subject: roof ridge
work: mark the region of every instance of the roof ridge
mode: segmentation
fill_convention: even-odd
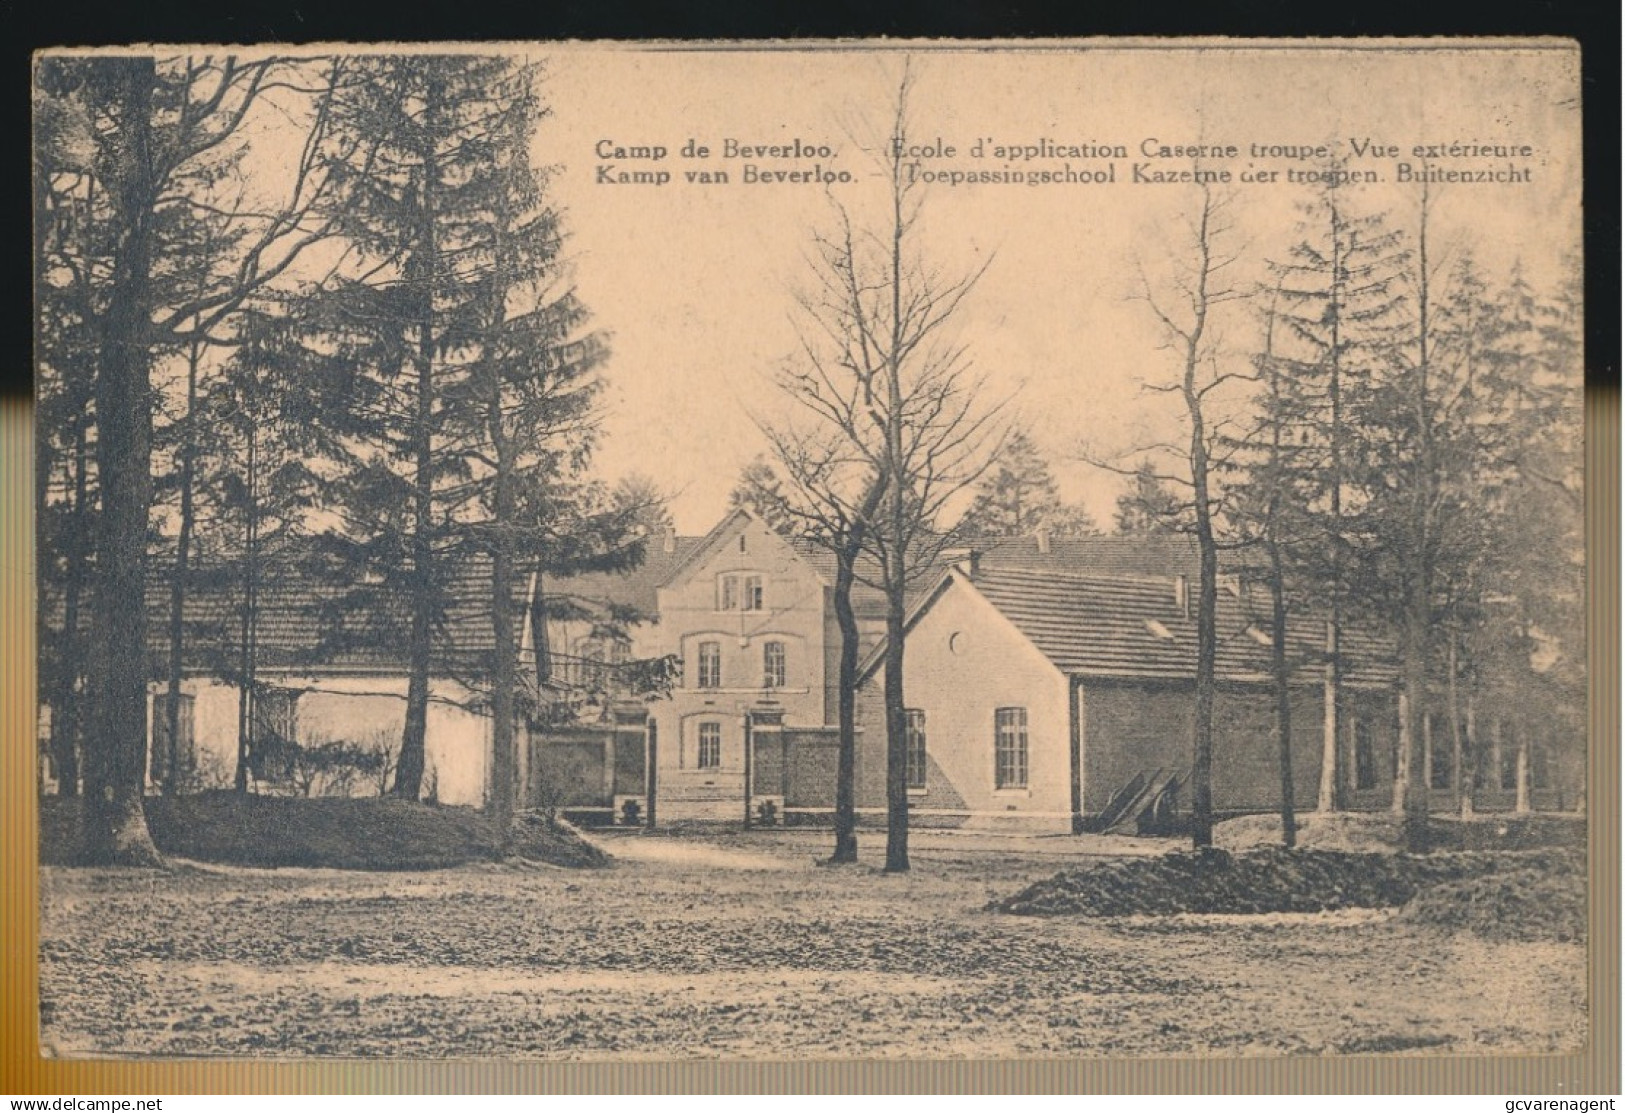
[[[1048,579],[1061,579],[1083,583],[1127,583],[1163,585],[1177,579],[1177,574],[1169,575],[1115,573],[1103,572],[1076,572],[1068,570],[1040,569],[1001,565],[985,565],[972,580],[977,582],[992,576],[1019,576]]]

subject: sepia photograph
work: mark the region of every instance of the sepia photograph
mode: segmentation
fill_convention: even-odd
[[[40,1055],[49,1059],[695,1061],[1228,1059],[1575,1055],[1592,1041],[1580,58],[1570,40],[462,44],[41,51],[32,66]]]

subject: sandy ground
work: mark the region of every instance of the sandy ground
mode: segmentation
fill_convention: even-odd
[[[41,1037],[47,1055],[487,1057],[562,1059],[1151,1056],[1562,1051],[1578,1047],[1585,1036],[1585,949],[1577,944],[1499,943],[1412,927],[1381,911],[1298,916],[1038,919],[989,914],[982,906],[1089,854],[1148,853],[1168,847],[1139,840],[1026,839],[921,833],[913,842],[914,871],[899,877],[878,871],[879,837],[870,834],[861,866],[819,869],[827,834],[784,832],[679,838],[623,833],[599,837],[619,862],[614,870],[581,872],[514,864],[402,875],[186,866],[162,874],[45,869],[42,876]]]

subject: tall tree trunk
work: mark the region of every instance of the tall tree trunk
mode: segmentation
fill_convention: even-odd
[[[838,557],[833,603],[841,640],[838,674],[838,744],[834,826],[835,830],[835,845],[830,861],[834,863],[852,863],[858,860],[855,805],[856,725],[856,679],[859,661],[859,632],[851,599],[854,576],[853,565],[856,553],[853,548],[843,548]]]
[[[239,794],[247,794],[250,777],[250,768],[256,747],[257,631],[259,581],[258,546],[258,429],[252,418],[245,425],[246,443],[243,579],[240,642],[239,732],[234,787]]]
[[[183,679],[185,634],[184,611],[188,589],[190,549],[195,519],[194,491],[197,385],[201,346],[194,340],[188,350],[186,411],[184,416],[181,451],[180,502],[176,557],[171,589],[169,624],[168,682],[165,708],[168,752],[164,757],[162,787],[167,794],[178,787],[179,734]]]
[[[1423,185],[1418,243],[1418,308],[1417,365],[1413,379],[1413,401],[1417,440],[1416,471],[1412,484],[1408,589],[1406,617],[1404,682],[1408,699],[1405,761],[1404,822],[1406,847],[1415,854],[1428,849],[1428,787],[1423,778],[1423,722],[1426,712],[1433,600],[1434,493],[1437,483],[1430,399],[1430,277],[1428,269],[1428,189]]]
[[[512,577],[512,560],[505,542],[499,541],[492,556],[492,590],[491,601],[494,642],[491,678],[492,737],[493,741],[490,816],[499,847],[506,846],[512,822],[516,792],[515,729],[515,706],[516,660],[513,607],[509,588]]]
[[[903,353],[903,279],[902,248],[906,225],[901,159],[904,108],[900,99],[895,137],[890,160],[892,176],[891,250],[889,291],[891,304],[890,341],[886,354],[888,402],[886,420],[890,522],[889,557],[885,571],[887,602],[887,637],[884,668],[884,697],[887,727],[887,771],[886,784],[888,831],[885,871],[902,873],[910,868],[908,851],[907,743],[904,680],[906,601],[909,553],[906,501],[909,487],[903,444],[903,392],[901,380]]]
[[[98,473],[103,505],[97,533],[97,589],[93,601],[98,650],[92,730],[87,742],[84,849],[87,860],[108,864],[155,865],[161,862],[146,825],[143,802],[147,747],[147,619],[145,602],[147,526],[152,499],[150,354],[148,344],[154,172],[149,133],[156,75],[154,58],[132,57],[116,62],[123,127],[118,143],[115,204],[124,236],[115,254],[108,310],[102,319],[102,350],[96,386]]]
[[[906,713],[904,698],[904,658],[905,610],[902,590],[888,591],[883,685],[887,732],[886,800],[888,825],[884,872],[904,872],[910,868],[908,849],[908,822]]]
[[[851,599],[855,578],[855,567],[868,531],[868,524],[882,501],[887,486],[884,476],[871,485],[859,510],[837,547],[837,573],[833,593],[833,603],[841,639],[838,673],[838,745],[835,802],[835,845],[830,861],[834,863],[852,863],[858,860],[855,806],[856,746],[856,694],[860,649],[860,635]]]
[[[1295,790],[1292,757],[1291,714],[1292,710],[1291,669],[1287,653],[1287,614],[1280,547],[1278,541],[1272,536],[1267,544],[1271,571],[1272,637],[1271,664],[1276,706],[1275,720],[1280,782],[1280,809],[1283,845],[1291,849],[1296,843]],[[1273,535],[1273,520],[1270,528]]]
[[[514,451],[504,427],[502,375],[493,369],[487,401],[487,424],[496,459],[493,498],[493,523],[491,611],[493,628],[493,659],[490,674],[493,748],[490,814],[498,846],[506,850],[511,828],[516,795],[515,718],[516,648],[515,617],[510,588],[513,571],[513,544],[509,530],[514,526]],[[506,263],[499,253],[498,266]]]
[[[1212,273],[1212,197],[1205,192],[1197,240],[1200,259],[1192,301],[1195,315],[1185,341],[1182,392],[1190,425],[1189,456],[1199,560],[1195,720],[1193,726],[1192,797],[1192,843],[1197,850],[1211,846],[1213,822],[1212,779],[1216,652],[1217,552],[1210,496],[1209,458],[1201,393],[1197,379],[1209,304],[1209,279]]]
[[[419,212],[421,221],[408,269],[409,279],[419,290],[416,365],[416,411],[412,437],[414,449],[411,625],[408,658],[408,688],[402,744],[396,777],[395,795],[411,800],[419,800],[426,767],[426,735],[433,634],[435,571],[431,532],[434,495],[433,452],[435,329],[436,242],[434,188],[439,176],[433,137],[428,134],[425,143]],[[425,119],[435,120],[441,110],[438,81],[431,80],[426,94]]]
[[[1451,767],[1456,799],[1456,811],[1464,819],[1471,813],[1467,802],[1471,795],[1471,786],[1468,775],[1462,726],[1458,681],[1458,655],[1456,632],[1450,631],[1447,651],[1447,710],[1450,722],[1451,738]]]
[[[51,722],[51,747],[57,770],[58,795],[74,796],[79,793],[80,767],[85,709],[78,682],[84,671],[84,643],[81,630],[81,602],[89,570],[86,557],[90,530],[88,467],[90,456],[87,432],[89,416],[82,414],[76,419],[73,459],[74,472],[65,562],[63,620],[56,694]]]

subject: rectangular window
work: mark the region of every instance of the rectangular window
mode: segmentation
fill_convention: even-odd
[[[1453,783],[1452,767],[1454,743],[1447,716],[1441,714],[1429,715],[1428,724],[1431,763],[1430,772],[1430,786],[1435,789],[1448,789]]]
[[[1374,741],[1369,721],[1362,718],[1356,718],[1353,723],[1355,758],[1355,789],[1371,789],[1376,787],[1377,776],[1376,772],[1377,766]]]
[[[1531,787],[1535,789],[1548,789],[1551,785],[1551,755],[1549,738],[1540,738],[1531,741],[1530,756],[1531,762],[1530,775]]]
[[[764,644],[763,655],[764,668],[763,688],[783,688],[786,684],[786,654],[785,643],[778,641],[769,641]]]
[[[1025,788],[1028,783],[1028,752],[1027,709],[1018,707],[996,709],[995,787],[999,789],[1012,788]]]
[[[704,722],[699,725],[697,757],[697,767],[701,769],[715,769],[720,767],[721,745],[721,724],[717,722]]]
[[[764,583],[762,577],[753,575],[744,577],[743,609],[747,611],[761,611],[765,609]]]
[[[734,575],[719,576],[717,582],[717,610],[722,611],[728,611],[738,608],[738,577]]]
[[[909,708],[906,712],[906,769],[907,787],[914,789],[925,789],[927,782],[926,736],[925,715],[923,710]]]
[[[1502,720],[1500,736],[1500,787],[1508,792],[1517,788],[1517,772],[1519,743],[1518,736],[1518,728],[1515,723],[1509,720]]]
[[[194,738],[194,696],[181,692],[178,704],[178,728],[176,741],[171,745],[169,737],[169,696],[167,691],[159,691],[152,702],[152,719],[150,759],[151,776],[156,781],[162,782],[173,776],[184,776],[195,764]]]
[[[702,688],[719,688],[721,684],[721,659],[719,642],[710,641],[699,643],[698,654],[697,687]]]

